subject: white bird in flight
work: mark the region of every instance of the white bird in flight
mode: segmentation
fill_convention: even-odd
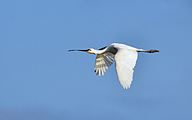
[[[139,49],[126,45],[117,43],[113,43],[108,46],[102,48],[98,50],[93,49],[93,48],[85,50],[68,50],[71,51],[81,51],[86,52],[92,54],[97,54],[97,56],[95,62],[95,66],[94,70],[96,73],[96,75],[104,75],[104,74],[113,63],[114,60],[116,64],[116,70],[118,78],[118,79],[120,83],[124,89],[130,88],[131,83],[133,79],[133,69],[136,63],[137,58],[138,56],[138,52],[145,52],[149,53],[160,52],[157,50],[147,50]]]

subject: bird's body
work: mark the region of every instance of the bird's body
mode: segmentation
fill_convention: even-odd
[[[123,87],[125,89],[130,88],[131,83],[133,78],[133,69],[136,63],[138,52],[146,52],[150,53],[159,52],[158,50],[152,50],[146,51],[148,50],[139,49],[129,46],[122,44],[117,43],[113,43],[108,46],[102,48],[98,50],[93,49],[83,50],[68,50],[71,51],[82,51],[87,52],[93,54],[97,54],[97,55],[95,63],[95,67],[94,71],[96,72],[96,75],[104,75],[104,74],[113,63],[114,60],[116,64],[116,70],[118,78],[120,83]]]

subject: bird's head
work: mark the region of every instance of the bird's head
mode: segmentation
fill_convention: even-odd
[[[68,50],[68,52],[73,51],[81,51],[86,52],[91,54],[95,54],[95,51],[97,51],[92,48],[89,49],[83,50]]]
[[[85,52],[92,54],[95,54],[95,50],[93,48],[89,48],[91,49],[87,49],[89,50]]]

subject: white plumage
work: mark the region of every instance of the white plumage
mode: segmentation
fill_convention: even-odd
[[[134,70],[133,69],[135,66],[138,54],[138,52],[146,52],[150,53],[159,52],[158,50],[148,50],[150,51],[139,49],[122,44],[117,43],[113,43],[108,46],[100,49],[98,50],[93,49],[83,50],[68,50],[71,51],[82,51],[87,52],[93,54],[97,54],[97,56],[95,62],[95,67],[94,71],[96,72],[96,75],[104,75],[104,74],[109,68],[113,63],[114,60],[116,64],[116,70],[118,78],[120,83],[123,87],[125,89],[130,88],[131,83],[133,79],[133,74]]]

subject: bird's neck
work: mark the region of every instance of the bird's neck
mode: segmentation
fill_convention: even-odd
[[[94,54],[101,54],[106,50],[94,50]]]

